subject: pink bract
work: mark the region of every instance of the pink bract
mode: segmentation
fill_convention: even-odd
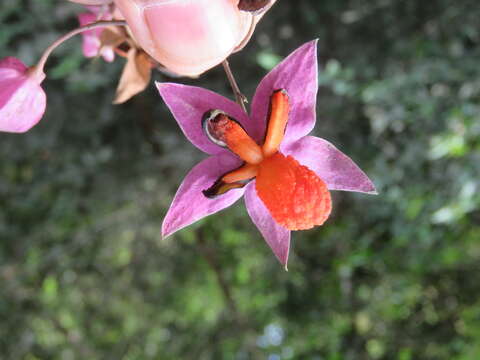
[[[213,109],[220,109],[240,122],[250,136],[258,142],[262,142],[266,129],[266,121],[270,97],[275,90],[285,89],[289,95],[291,106],[287,128],[280,150],[286,155],[291,155],[316,173],[327,185],[330,190],[353,191],[372,194],[376,193],[374,185],[361,169],[347,156],[326,140],[307,135],[313,128],[316,120],[315,109],[317,90],[317,56],[316,41],[312,41],[299,48],[273,69],[260,83],[254,95],[250,117],[244,113],[239,105],[217,94],[201,88],[169,83],[157,83],[158,90],[186,136],[194,145],[211,156],[202,162],[189,172],[178,190],[163,223],[162,235],[166,237],[202,218],[228,207],[244,194],[247,211],[251,218],[280,262],[286,266],[288,259],[290,239],[290,231],[277,224],[256,194],[254,179],[245,188],[233,190],[212,200],[207,198],[202,194],[202,190],[208,189],[219,176],[232,170],[240,164],[240,160],[233,153],[210,142],[202,128],[201,119],[206,112]]]
[[[15,133],[22,133],[27,131],[39,122],[45,112],[46,106],[46,95],[40,85],[44,78],[44,75],[37,75],[29,70],[21,61],[13,57],[8,57],[0,60],[0,131]]]
[[[82,47],[83,53],[85,57],[92,58],[101,55],[106,62],[113,62],[115,57],[114,50],[110,47],[106,47],[102,48],[101,35],[104,29],[102,28],[98,28],[92,30],[86,31],[82,33],[83,42]],[[78,15],[78,19],[81,26],[96,22],[98,19],[96,14],[92,13],[82,13]],[[101,20],[110,20],[112,16],[106,15],[101,18]]]
[[[238,0],[114,0],[116,4],[128,23],[136,40],[149,55],[173,72],[181,75],[196,76],[219,64],[233,52],[244,46],[252,34],[256,24],[263,14],[254,14],[238,10]]]

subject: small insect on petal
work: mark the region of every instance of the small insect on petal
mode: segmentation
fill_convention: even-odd
[[[241,158],[241,159],[250,164],[259,164],[263,159],[262,148],[251,138],[237,121],[227,116],[226,114],[219,110],[214,110],[209,112],[204,116],[203,123],[203,129],[209,139],[214,143],[222,147],[226,147]]]
[[[257,193],[277,223],[290,230],[305,230],[324,223],[331,212],[331,197],[326,184],[313,171],[299,163],[291,156],[285,157],[282,153],[277,153],[263,161],[260,165],[256,179],[256,187]]]

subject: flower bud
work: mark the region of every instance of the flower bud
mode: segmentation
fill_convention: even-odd
[[[46,95],[40,85],[46,76],[41,72],[35,71],[35,68],[28,68],[19,60],[13,57],[7,57],[0,60],[0,131],[15,133],[22,133],[27,131],[37,124],[44,114],[46,107]]]
[[[125,18],[136,40],[150,56],[170,70],[180,75],[196,76],[217,65],[237,49],[243,47],[252,34],[255,26],[262,14],[242,11],[238,8],[239,0],[113,0]]]

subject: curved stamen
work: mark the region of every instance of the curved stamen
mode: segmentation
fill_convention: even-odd
[[[268,121],[268,124],[265,141],[262,149],[265,157],[269,157],[277,152],[284,136],[286,126],[288,121],[289,109],[289,98],[286,90],[278,90],[273,93],[270,99],[270,113]]]
[[[256,177],[258,170],[258,165],[246,164],[239,168],[232,171],[223,176],[222,179],[225,183],[233,183],[235,182],[247,180]]]
[[[204,131],[211,141],[220,146],[226,147],[240,157],[241,159],[250,164],[259,164],[263,159],[263,155],[262,150],[258,144],[251,138],[237,121],[227,116],[226,114],[219,110],[213,110],[204,116],[203,125]]]

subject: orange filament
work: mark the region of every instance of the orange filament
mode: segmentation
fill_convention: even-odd
[[[269,157],[277,152],[284,136],[286,126],[288,121],[289,109],[289,99],[285,90],[278,90],[271,95],[270,106],[270,115],[268,121],[268,126],[265,141],[263,147],[263,153],[265,157]]]
[[[233,183],[246,180],[253,178],[257,175],[258,167],[258,165],[246,164],[239,168],[232,171],[228,173],[222,177],[222,181],[226,183]]]
[[[263,159],[263,154],[260,147],[245,131],[237,122],[231,119],[223,113],[219,113],[215,118],[210,121],[208,128],[210,134],[217,139],[225,143],[228,148],[246,162],[250,164],[259,164]]]
[[[276,153],[259,164],[256,180],[256,187],[257,193],[277,223],[290,230],[305,230],[324,223],[331,212],[331,197],[326,184],[310,169],[302,165],[291,156],[286,157],[280,153]]]

